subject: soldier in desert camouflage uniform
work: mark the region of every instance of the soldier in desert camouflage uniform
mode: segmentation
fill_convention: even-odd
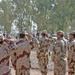
[[[28,40],[33,42],[35,49],[38,45],[38,41],[37,38],[36,38],[31,35],[26,33],[26,38],[27,36]]]
[[[70,33],[70,41],[69,45],[68,58],[68,66],[69,70],[68,75],[75,75],[75,31],[74,31]]]
[[[65,44],[62,38],[63,38],[63,33],[59,31],[57,33],[57,40],[53,48],[52,57],[52,59],[54,63],[54,75],[65,75],[66,73],[66,65],[65,56],[66,56],[65,53],[66,55]]]
[[[14,55],[16,59],[17,60],[13,61],[13,64],[16,64],[14,66],[16,70],[16,75],[30,75],[30,53],[31,51],[34,47],[32,42],[28,40],[25,36],[25,33],[23,32],[19,34],[20,38],[18,42],[16,43],[18,47],[18,51],[15,53],[14,54]]]
[[[47,71],[48,59],[49,51],[48,50],[51,42],[48,37],[47,34],[48,33],[44,30],[43,32],[42,30],[42,34],[41,32],[42,37],[39,41],[39,47],[37,53],[38,62],[40,70],[42,75],[47,75]]]
[[[34,45],[34,49],[37,50],[38,48],[38,40],[34,37],[31,35],[26,33],[26,37],[28,38],[28,41],[32,41]],[[30,61],[30,68],[31,66],[31,59]]]
[[[11,41],[6,39],[3,39],[3,35],[1,33],[0,35],[0,75],[11,75],[11,71],[9,67],[9,59],[11,54],[17,50],[17,46],[14,44],[15,43]]]
[[[65,47],[64,46],[65,50],[64,55],[66,58],[65,54],[66,56],[66,52],[68,52],[68,40],[66,38],[65,40],[64,33],[62,30],[57,31],[61,33],[62,33],[63,36],[62,39],[64,41]]]

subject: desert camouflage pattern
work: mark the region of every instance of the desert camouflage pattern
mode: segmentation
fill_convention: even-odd
[[[12,59],[12,61],[13,65],[16,71],[16,75],[30,75],[30,53],[34,46],[33,46],[32,42],[31,42],[26,39],[21,39],[16,43],[18,47],[18,50],[15,54],[14,52],[13,58],[16,58],[14,59],[16,60]]]
[[[69,45],[68,58],[68,66],[69,70],[68,75],[75,75],[75,39],[71,41],[70,41]]]
[[[65,48],[65,44],[63,40],[62,39],[58,39],[60,40],[57,40],[53,48],[52,56],[52,60],[54,63],[54,75],[65,75],[66,73],[66,63],[65,58],[66,54],[65,56],[66,53]]]
[[[39,42],[37,39],[38,38],[32,37],[30,41],[30,39],[27,40],[31,42],[32,41],[34,46],[33,50],[38,50],[38,46]],[[30,62],[30,67],[32,67],[31,64],[31,59]]]
[[[39,41],[38,40],[38,39],[33,37],[32,39],[33,45],[34,43],[34,48],[38,48]]]
[[[51,41],[52,40],[47,39],[49,38],[43,38],[42,36],[42,39],[40,39],[39,45],[37,53],[38,62],[40,70],[42,75],[47,75],[47,70],[48,72],[47,68],[48,62],[49,48],[50,45]]]
[[[9,67],[9,61],[10,55],[14,52],[15,52],[16,49],[17,51],[17,47],[14,43],[11,43],[7,44],[3,44],[1,45],[0,43],[0,75],[11,75],[11,71]]]
[[[64,41],[65,47],[65,53],[68,51],[68,42],[69,44],[68,40],[63,37],[62,40]],[[65,55],[66,55],[67,54],[65,54]]]

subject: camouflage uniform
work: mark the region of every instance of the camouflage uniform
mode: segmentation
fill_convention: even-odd
[[[37,39],[34,37],[28,34],[26,34],[26,35],[28,39],[28,41],[32,42],[30,41],[32,41],[34,45],[35,50],[39,49],[36,47],[38,47],[38,43],[39,43]],[[31,66],[31,60],[30,62],[30,68]]]
[[[50,44],[50,40],[49,39],[45,37],[45,38],[42,37],[39,43],[39,47],[37,53],[38,62],[40,70],[42,75],[47,75],[47,73],[48,69],[47,71],[48,59],[49,51],[48,51]]]
[[[30,75],[30,53],[34,46],[33,47],[32,42],[30,42],[26,39],[21,39],[16,43],[18,47],[18,50],[15,54],[14,52],[14,56],[15,60],[13,60],[13,64],[16,71],[16,75]]]
[[[11,75],[11,71],[9,67],[9,59],[11,54],[16,50],[17,50],[17,46],[12,42],[13,43],[10,42],[8,43],[6,43],[0,44],[0,75]]]
[[[65,75],[66,73],[66,63],[65,59],[66,53],[65,44],[63,40],[62,39],[61,37],[59,40],[58,38],[53,48],[52,57],[52,59],[54,63],[54,75]]]
[[[37,39],[34,37],[28,34],[26,34],[26,36],[28,39],[28,41],[32,41],[34,45],[35,48],[38,47],[38,43],[39,43]]]
[[[75,39],[74,39],[70,41],[69,45],[68,58],[68,66],[69,70],[68,75],[75,75]],[[75,33],[74,34],[75,36]]]

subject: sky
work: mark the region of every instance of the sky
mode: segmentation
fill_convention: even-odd
[[[0,1],[1,3],[1,0]]]

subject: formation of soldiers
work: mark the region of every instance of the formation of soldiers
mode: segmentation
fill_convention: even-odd
[[[55,42],[53,38],[49,37],[46,30],[43,30],[41,33],[41,38],[38,40],[32,36],[28,34],[27,34],[23,31],[22,30],[20,34],[19,32],[19,39],[15,42],[11,40],[9,40],[4,38],[2,33],[0,33],[0,75],[12,75],[11,73],[11,69],[9,68],[10,64],[9,59],[11,59],[12,66],[14,67],[16,73],[14,74],[17,75],[30,75],[31,62],[30,61],[30,54],[33,49],[35,48],[39,49],[37,51],[37,56],[40,72],[41,70],[41,75],[47,75],[48,71],[48,64],[49,58],[47,57],[51,56],[51,58],[54,63],[54,75],[66,75],[66,59],[67,57],[68,65],[68,75],[75,75],[75,31],[73,31],[70,33],[69,34],[70,39],[69,41],[64,38],[64,32],[60,30],[60,31],[57,32],[57,39]],[[52,51],[52,54],[50,54],[50,51]],[[68,57],[67,55],[68,52]],[[53,50],[50,50],[51,49]]]

